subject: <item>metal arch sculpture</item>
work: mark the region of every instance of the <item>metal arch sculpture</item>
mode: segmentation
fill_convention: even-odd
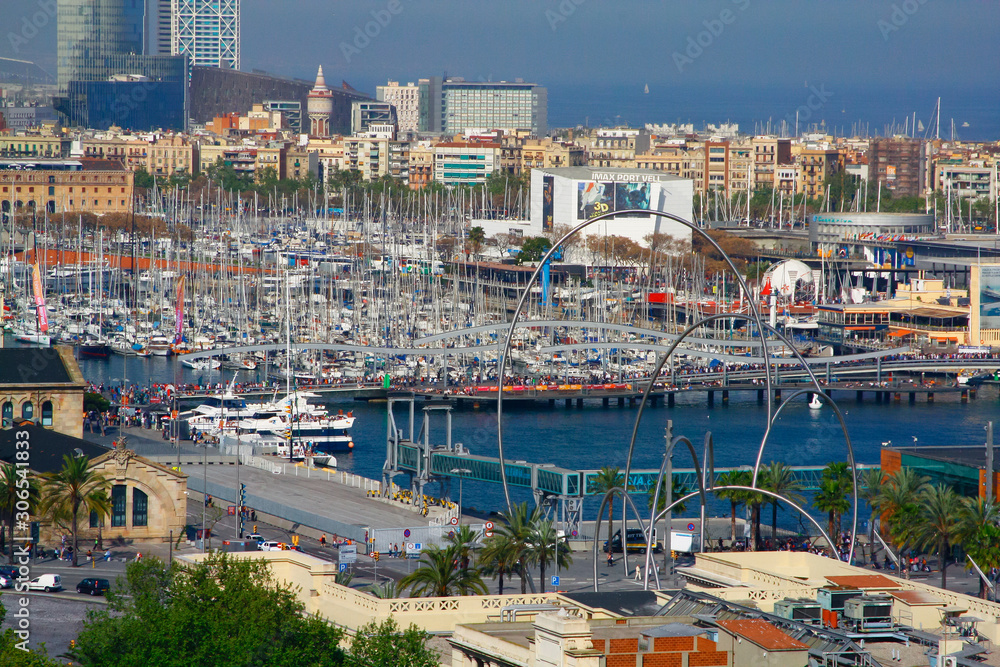
[[[512,506],[506,474],[503,450],[503,433],[502,410],[506,366],[515,330],[525,303],[530,293],[531,286],[535,284],[543,268],[562,244],[590,225],[621,215],[632,213],[647,216],[651,215],[674,221],[690,229],[699,235],[720,253],[735,275],[746,294],[750,294],[749,289],[730,258],[715,241],[703,230],[693,223],[679,216],[662,211],[629,209],[600,215],[580,223],[571,229],[552,245],[538,263],[523,291],[513,314],[504,344],[498,360],[498,370],[499,388],[497,400],[498,442],[498,457],[500,461],[501,481],[508,510]],[[765,381],[767,389],[767,410],[769,421],[772,410],[770,386],[769,356],[766,338],[763,333],[763,323],[756,303],[750,299],[749,304],[752,311],[754,321],[761,333],[762,356],[765,364]],[[690,326],[674,343],[673,348],[690,332]],[[626,476],[630,467],[632,446],[626,464]],[[644,404],[649,393],[648,387],[643,399]]]
[[[634,502],[628,494],[625,487],[616,486],[608,490],[603,497],[602,502],[599,509],[597,522],[595,526],[595,536],[593,544],[594,573],[595,591],[597,590],[597,583],[598,579],[597,572],[597,544],[602,522],[603,513],[605,508],[614,495],[619,494],[623,497],[623,505],[631,505],[641,530],[645,533],[650,532],[644,528],[642,517],[637,508]],[[627,531],[623,531],[622,535],[623,553],[623,562],[627,551]],[[613,528],[613,517],[609,521]],[[659,583],[658,573],[656,574],[657,583]],[[609,553],[611,545],[608,544]]]
[[[746,294],[751,292],[731,259],[706,232],[687,220],[666,212],[630,210],[604,214],[578,224],[565,234],[545,253],[526,285],[512,317],[498,363],[499,387],[497,403],[498,435],[498,454],[500,461],[501,480],[507,505],[511,507],[511,502],[503,452],[503,431],[502,408],[506,366],[510,352],[513,335],[531,287],[537,280],[542,268],[562,244],[590,225],[626,213],[656,216],[672,220],[687,227],[700,235],[717,250],[729,266]],[[780,333],[763,323],[756,303],[752,298],[749,302],[753,322],[760,333],[767,404],[767,426],[759,448],[750,489],[773,495],[757,487],[760,464],[776,413],[773,409],[770,358],[765,330],[769,331],[786,343],[809,375],[817,392],[829,400],[811,369],[802,356]],[[688,327],[674,342],[660,360],[644,392],[633,430],[626,465],[626,481],[629,476],[639,422],[652,387],[658,378],[663,366],[673,353],[679,343],[695,329],[717,319],[731,318],[752,319],[741,313],[726,313],[708,317]],[[850,549],[848,560],[852,559],[857,533],[857,505],[856,468],[852,447],[843,417],[835,403],[829,403],[838,415],[848,447],[853,479],[854,516]],[[623,503],[622,524],[624,528],[627,509]],[[704,494],[704,480],[699,479],[700,493]],[[797,504],[785,498],[780,498],[801,511]],[[803,513],[819,527],[808,513]],[[595,588],[597,583],[595,562]]]

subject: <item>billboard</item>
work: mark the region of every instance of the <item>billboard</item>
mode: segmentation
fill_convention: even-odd
[[[608,213],[631,209],[650,210],[650,183],[580,181],[578,185],[578,219],[584,220]],[[636,216],[641,214],[628,214]]]
[[[553,227],[554,215],[553,194],[554,196],[554,176],[550,175],[543,176],[542,197],[542,227],[543,231],[552,231]]]
[[[1000,329],[1000,266],[982,266],[978,268],[980,273],[979,288],[979,329]]]

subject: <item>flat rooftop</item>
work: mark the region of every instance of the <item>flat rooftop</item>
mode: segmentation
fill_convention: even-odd
[[[966,466],[979,469],[984,469],[986,465],[986,450],[984,445],[958,445],[954,446],[927,446],[905,447],[888,447],[887,450],[927,459]],[[993,467],[994,472],[1000,472],[1000,451],[995,449]]]

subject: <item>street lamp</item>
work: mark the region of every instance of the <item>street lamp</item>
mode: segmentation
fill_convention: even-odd
[[[471,473],[471,470],[464,468],[456,468],[450,470],[451,474],[455,474],[460,475],[460,493],[458,510],[460,518],[462,511],[462,500],[463,492],[464,476]]]

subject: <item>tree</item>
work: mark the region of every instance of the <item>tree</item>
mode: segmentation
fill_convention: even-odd
[[[551,247],[551,241],[543,237],[530,237],[525,239],[517,258],[517,263],[522,264],[526,262],[539,262],[544,255]]]
[[[391,579],[379,584],[377,583],[370,586],[369,591],[373,597],[380,599],[394,599],[398,597],[397,582]]]
[[[730,501],[731,510],[731,540],[734,544],[736,540],[736,528],[737,510],[740,505],[745,504],[746,498],[746,492],[740,489],[722,489],[716,494],[719,498]],[[731,470],[720,475],[718,483],[719,486],[749,486],[752,480],[750,471],[746,470]]]
[[[884,519],[889,537],[897,548],[901,549],[906,541],[906,527],[918,519],[919,507],[919,498],[926,488],[929,477],[919,475],[914,469],[904,467],[895,473],[886,477],[876,501],[877,506]]]
[[[960,525],[962,504],[960,498],[951,487],[941,484],[924,489],[920,496],[918,520],[906,527],[905,532],[915,545],[921,549],[936,548],[941,572],[941,588],[946,589],[946,578],[947,558],[949,549],[961,533]]]
[[[791,468],[784,463],[773,461],[760,470],[761,487],[798,504],[803,500],[800,491],[804,488],[794,477]],[[772,507],[772,529],[771,534],[772,548],[777,550],[777,513],[780,502],[777,498],[771,497],[769,501]]]
[[[467,525],[461,525],[448,536],[444,539],[456,549],[462,569],[469,569],[472,550],[477,540],[477,534]]]
[[[407,630],[401,630],[393,617],[389,618],[380,623],[374,621],[358,629],[351,641],[351,647],[344,663],[350,667],[437,667],[439,660],[437,653],[427,646],[428,634],[412,623]]]
[[[859,498],[868,504],[870,509],[868,539],[870,549],[874,555],[873,547],[874,539],[874,526],[880,497],[882,492],[882,488],[884,481],[884,476],[880,468],[870,468],[863,471],[859,476],[859,488],[858,492]]]
[[[840,525],[840,516],[850,508],[850,503],[847,498],[848,488],[847,483],[843,478],[832,475],[827,475],[825,470],[821,479],[818,491],[814,497],[813,503],[817,509],[828,514],[828,534],[831,540],[836,540]],[[831,549],[836,551],[836,544],[830,544]]]
[[[503,537],[509,542],[515,564],[515,569],[521,580],[521,593],[526,594],[528,581],[527,568],[529,561],[529,548],[532,537],[533,526],[540,519],[540,512],[537,507],[529,510],[527,502],[523,502],[501,513],[501,522],[497,529],[497,534]]]
[[[605,466],[598,471],[593,480],[593,488],[595,493],[600,496],[606,495],[608,491],[616,487],[623,488],[625,484],[624,473],[616,466],[613,467]],[[613,533],[613,524],[614,494],[608,500],[607,542],[609,549]]]
[[[486,236],[483,228],[479,226],[475,226],[470,229],[468,235],[468,246],[473,256],[478,259],[486,240]]]
[[[673,477],[671,487],[671,495],[672,501],[675,501],[691,492],[678,478]],[[657,502],[656,514],[658,514],[666,508],[666,497],[667,497],[665,480],[661,480],[659,496]],[[647,506],[652,509],[653,500],[655,493],[655,487],[651,487],[647,493]],[[681,513],[685,511],[686,507],[686,503],[681,503],[673,507],[672,512]]]
[[[40,496],[38,484],[34,478],[28,475],[18,475],[17,468],[12,464],[0,464],[0,506],[9,534],[8,546],[10,562],[14,563],[14,538],[15,518],[19,501],[28,503],[28,513],[30,514],[37,505]]]
[[[455,546],[444,548],[431,546],[423,548],[418,567],[399,581],[399,589],[410,589],[410,596],[447,597],[455,595],[486,594],[487,590],[477,570],[457,568],[459,553]]]
[[[565,542],[558,539],[558,534],[551,521],[540,518],[531,526],[530,541],[527,551],[527,562],[539,565],[540,592],[545,593],[545,575],[546,565],[551,562],[557,563],[558,567],[567,568],[572,562],[569,548]]]
[[[985,573],[996,567],[1000,567],[1000,508],[994,501],[981,498],[963,498],[959,521],[959,541],[965,551]],[[980,578],[979,596],[984,599],[986,595],[985,582]],[[971,570],[972,564],[967,562],[966,568]]]
[[[188,566],[167,565],[153,556],[130,564],[118,586],[107,593],[107,608],[89,611],[75,649],[69,654],[84,667],[131,667],[135,665],[157,665],[163,667],[241,667],[247,665],[267,665],[271,667],[297,667],[301,665],[328,667],[344,664],[344,653],[337,647],[343,633],[316,616],[306,616],[304,605],[286,583],[276,581],[266,561],[233,558],[225,554],[210,554],[203,562]]]
[[[85,456],[73,457],[64,454],[62,470],[46,475],[41,506],[43,513],[55,512],[69,516],[73,545],[72,564],[76,568],[78,557],[78,522],[80,509],[97,513],[102,516],[111,513],[111,504],[107,493],[111,482],[102,474],[90,468],[90,458]]]
[[[496,535],[486,539],[479,557],[480,571],[484,574],[498,579],[498,594],[503,595],[504,576],[509,576],[517,571],[520,555],[517,545],[507,536],[502,534]]]

